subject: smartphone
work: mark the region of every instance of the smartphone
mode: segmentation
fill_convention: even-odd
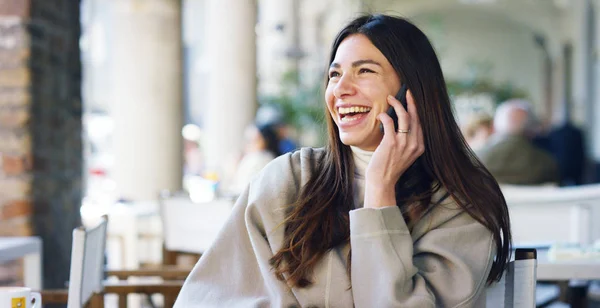
[[[395,97],[401,104],[407,112],[407,104],[406,93],[408,89],[406,84],[403,84],[398,92]],[[397,115],[394,108],[390,106],[387,111],[386,113],[391,117],[394,123],[394,127],[397,132],[398,128],[398,120]],[[380,124],[380,129],[383,134],[384,131],[383,124]]]

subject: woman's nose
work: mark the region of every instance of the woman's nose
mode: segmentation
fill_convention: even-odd
[[[334,96],[337,98],[343,98],[344,96],[353,95],[356,91],[356,89],[353,81],[351,76],[347,74],[346,74],[342,76],[341,76],[334,89]]]

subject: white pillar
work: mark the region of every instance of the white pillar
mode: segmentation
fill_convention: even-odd
[[[242,149],[243,141],[243,131],[253,120],[257,108],[256,97],[256,3],[250,0],[209,0],[208,19],[207,56],[210,62],[209,67],[209,79],[207,112],[206,123],[204,132],[206,137],[204,149],[206,156],[207,171],[220,173],[224,163],[233,155]]]
[[[331,47],[333,41],[324,39],[323,32],[327,17],[331,14],[331,9],[328,2],[319,0],[309,0],[301,2],[300,13],[301,11],[300,19],[302,22],[301,41],[302,49],[306,52],[307,56],[300,61],[301,73],[301,79],[304,84],[311,86],[317,84],[322,85],[325,81],[328,60]],[[322,99],[320,101],[314,103],[322,103]]]
[[[144,200],[155,199],[161,189],[180,190],[182,180],[182,70],[181,47],[181,0],[113,0],[114,18],[112,23],[111,60],[112,91],[111,112],[115,122],[113,138],[114,165],[112,169],[112,175],[116,182],[119,196],[134,200]]]
[[[590,6],[593,13],[593,22],[594,42],[590,42],[591,45],[589,51],[589,69],[591,72],[589,73],[590,79],[589,84],[591,97],[590,98],[589,106],[592,116],[590,117],[591,129],[588,134],[588,139],[591,143],[592,149],[592,157],[596,163],[600,163],[600,123],[597,121],[600,116],[600,52],[600,1],[594,1],[593,5]]]
[[[562,123],[564,119],[564,106],[567,102],[565,99],[565,73],[563,47],[560,43],[560,39],[547,36],[548,41],[548,45],[553,65],[552,69],[551,92],[552,90],[551,112],[548,119],[552,125],[556,125]]]
[[[573,3],[573,66],[572,94],[573,103],[572,108],[574,120],[579,123],[586,123],[589,129],[591,127],[587,117],[591,111],[589,101],[590,97],[589,93],[590,61],[590,56],[589,25],[589,19],[588,11],[590,8],[590,0],[578,0]]]
[[[261,0],[259,5],[261,14],[261,19],[259,24],[258,33],[257,49],[258,55],[258,71],[260,79],[259,85],[261,94],[279,95],[282,89],[282,78],[286,72],[296,69],[294,60],[289,57],[290,53],[298,43],[298,31],[296,22],[299,12],[295,11],[295,4],[298,0]]]
[[[208,0],[184,0],[182,4],[183,22],[182,37],[183,35],[183,43],[187,53],[185,65],[187,70],[187,74],[184,89],[187,101],[188,121],[203,126],[205,122],[206,114],[208,80],[208,64],[210,60],[206,56],[206,46],[211,43],[207,41],[207,14]]]
[[[329,13],[325,15],[324,29],[321,30],[322,35],[329,46],[328,51],[329,51],[335,37],[340,30],[356,17],[365,12],[364,7],[371,8],[375,11],[379,10],[383,11],[387,10],[390,5],[388,2],[382,1],[375,3],[365,3],[369,1],[353,0],[330,0],[330,6]]]

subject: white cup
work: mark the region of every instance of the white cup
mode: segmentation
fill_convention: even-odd
[[[42,308],[41,296],[39,292],[32,292],[31,288],[23,287],[0,287],[0,308]]]

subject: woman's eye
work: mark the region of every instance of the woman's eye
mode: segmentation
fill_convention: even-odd
[[[338,72],[334,71],[329,73],[329,77],[330,79],[335,77],[339,77],[340,75]]]
[[[359,73],[374,73],[374,71],[367,68],[361,68],[359,71]]]

